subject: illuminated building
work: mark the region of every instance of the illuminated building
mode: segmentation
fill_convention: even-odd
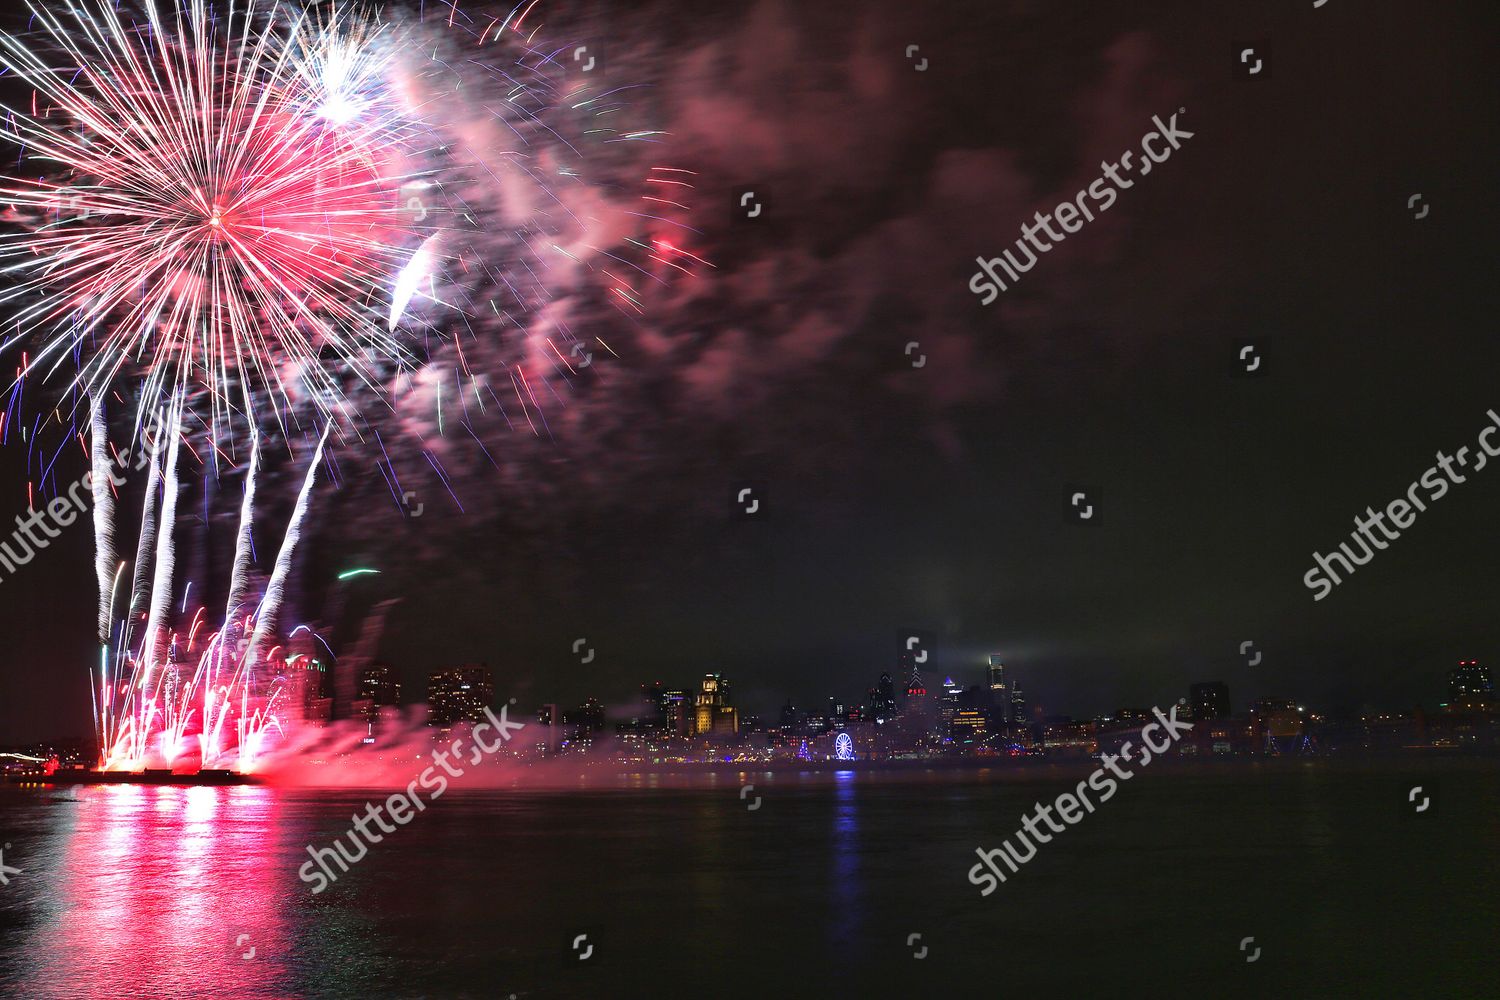
[[[1097,752],[1099,745],[1097,724],[1093,721],[1077,722],[1067,717],[1059,717],[1048,721],[1043,730],[1043,742],[1048,751],[1062,751],[1079,752],[1091,754]]]
[[[428,698],[430,713],[429,724],[447,729],[459,721],[479,722],[484,719],[483,709],[492,703],[494,692],[492,671],[482,665],[468,665],[432,672],[429,677]]]
[[[706,674],[694,705],[694,736],[720,735],[732,735],[738,732],[738,714],[731,704],[729,682],[719,674]]]
[[[871,693],[871,714],[877,723],[882,723],[890,720],[895,717],[897,709],[894,686],[890,674],[883,672],[880,676],[877,686]]]
[[[949,734],[956,744],[969,744],[983,740],[987,734],[987,713],[973,708],[961,708],[956,710],[949,725]]]
[[[1494,701],[1494,690],[1492,677],[1489,668],[1480,665],[1474,660],[1460,662],[1449,674],[1449,700],[1454,706],[1471,707],[1488,705]]]
[[[680,688],[663,692],[662,701],[666,729],[669,734],[686,737],[691,735],[694,722],[694,712],[688,693]]]
[[[945,731],[949,731],[949,725],[958,709],[961,692],[961,686],[955,683],[950,675],[943,683],[939,706],[939,716]]]
[[[358,688],[358,698],[365,706],[367,711],[384,707],[400,705],[401,699],[401,684],[390,667],[385,665],[373,665],[362,670],[359,675]]]
[[[1251,720],[1220,717],[1209,721],[1195,723],[1194,737],[1199,738],[1200,732],[1208,745],[1208,751],[1215,755],[1226,755],[1257,752],[1263,748],[1256,741],[1255,725]]]
[[[906,714],[926,715],[932,711],[933,705],[924,681],[917,669],[913,668],[912,673],[904,690],[904,701],[903,708]]]
[[[1012,687],[1010,705],[1011,738],[1018,743],[1029,746],[1032,739],[1031,727],[1024,696],[1018,683],[1014,683]]]
[[[605,726],[605,715],[603,706],[597,699],[589,698],[581,705],[563,714],[562,720],[563,737],[573,750],[585,750],[591,746],[597,733],[601,732]]]
[[[380,708],[400,705],[401,685],[388,665],[373,665],[360,671],[358,678],[358,696],[354,701],[352,707],[354,717],[364,719],[367,728],[364,743],[376,743],[376,731]]]
[[[996,711],[995,721],[1002,725],[1009,721],[1010,701],[1009,689],[1005,679],[1005,670],[999,654],[990,654],[987,672],[987,681],[992,705]]]
[[[332,712],[332,699],[325,696],[327,666],[309,651],[294,652],[289,647],[282,672],[290,695],[289,702],[300,718],[306,721],[328,721]]]
[[[823,714],[816,711],[808,711],[803,717],[802,731],[805,735],[814,737],[818,736],[831,729],[831,721]]]
[[[1208,722],[1227,718],[1231,715],[1229,694],[1227,686],[1221,682],[1204,682],[1190,686],[1190,701],[1192,705],[1194,719],[1201,722]]]
[[[640,721],[646,729],[664,729],[666,724],[665,709],[665,691],[660,681],[649,685],[641,684],[643,714]]]

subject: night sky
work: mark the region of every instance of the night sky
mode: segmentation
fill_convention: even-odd
[[[451,457],[462,514],[433,477],[411,479],[424,514],[405,519],[357,441],[339,452],[339,490],[320,493],[297,596],[303,618],[341,611],[335,646],[374,602],[398,596],[380,651],[419,692],[430,668],[483,660],[496,671],[497,698],[627,705],[643,680],[690,687],[708,670],[729,676],[741,710],[771,715],[783,701],[857,700],[895,660],[898,629],[931,629],[940,644],[927,681],[977,682],[987,653],[1000,653],[1035,706],[1075,716],[1176,701],[1195,680],[1227,681],[1236,712],[1276,695],[1328,712],[1437,705],[1454,662],[1500,655],[1494,600],[1500,467],[1472,475],[1322,602],[1301,581],[1313,558],[1347,540],[1355,515],[1399,497],[1436,459],[1473,442],[1500,400],[1494,249],[1497,82],[1493,16],[1482,4],[1300,2],[1095,5],[956,3],[917,15],[908,4],[753,4],[708,14],[688,3],[613,8],[611,71],[642,83],[640,116],[672,134],[649,158],[697,170],[694,252],[717,265],[631,323],[599,320],[617,354],[558,402],[550,440],[523,428],[494,442],[505,468]],[[78,525],[0,588],[0,744],[87,733],[94,608],[89,529]],[[1013,246],[1021,223],[1069,198],[1176,109],[1193,138],[987,307],[967,288],[975,260]],[[0,453],[4,521],[26,509],[26,447],[14,438]],[[1237,43],[1271,40],[1270,78],[1235,79]],[[771,193],[763,226],[733,218],[733,194],[751,185]],[[763,518],[733,518],[730,491],[740,482],[764,484]],[[1095,523],[1069,522],[1067,484],[1099,491]],[[1261,346],[1265,377],[1231,378],[1237,344]],[[378,566],[382,575],[331,583],[349,566]],[[597,651],[586,666],[571,651],[578,637]],[[930,64],[919,73],[904,52],[914,43]],[[1263,654],[1252,668],[1238,652],[1247,639]],[[1431,211],[1419,220],[1406,204],[1418,192]],[[926,364],[914,369],[904,347],[915,340]]]

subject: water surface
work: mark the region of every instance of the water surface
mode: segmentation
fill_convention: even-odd
[[[966,880],[976,847],[998,846],[1035,802],[1072,787],[1090,766],[959,772],[719,775],[688,781],[640,776],[603,790],[450,791],[318,896],[297,875],[309,844],[329,845],[377,793],[268,788],[0,788],[0,836],[6,865],[23,870],[0,889],[0,991],[27,997],[608,997],[1021,996],[1462,996],[1495,995],[1494,953],[1500,908],[1500,770],[1494,763],[1449,760],[1366,763],[1278,760],[1143,771],[986,899]],[[1433,807],[1415,816],[1405,798],[1415,783],[1433,793]]]

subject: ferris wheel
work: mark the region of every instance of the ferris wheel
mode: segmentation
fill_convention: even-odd
[[[838,760],[854,760],[855,756],[852,739],[847,732],[840,732],[836,738],[835,743],[835,758]]]

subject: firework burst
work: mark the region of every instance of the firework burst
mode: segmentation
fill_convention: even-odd
[[[475,20],[451,6],[442,20],[393,22],[361,9],[326,6],[311,13],[247,3],[68,0],[59,8],[31,7],[36,30],[26,39],[0,34],[0,70],[33,93],[28,107],[1,106],[0,137],[21,149],[16,176],[0,183],[7,233],[0,235],[0,305],[10,316],[0,349],[22,349],[11,408],[27,380],[59,380],[74,409],[51,417],[74,430],[93,464],[100,656],[92,686],[103,763],[117,768],[174,762],[197,746],[205,766],[236,757],[242,769],[281,725],[277,679],[289,663],[278,642],[283,596],[329,437],[374,427],[372,400],[391,403],[404,436],[444,435],[444,400],[487,459],[469,407],[512,417],[490,382],[508,383],[525,423],[543,436],[542,402],[589,364],[580,325],[604,303],[634,320],[641,315],[642,286],[688,273],[700,260],[681,248],[686,227],[668,218],[691,185],[687,171],[653,167],[645,196],[599,178],[639,166],[606,154],[658,134],[616,130],[622,90],[579,78],[523,26],[534,0],[505,18]],[[210,632],[203,608],[186,626],[187,593],[178,600],[176,537],[180,468],[189,454],[214,474],[247,462],[222,626]],[[252,527],[267,444],[300,436],[315,442],[277,560],[263,586],[256,587]],[[149,449],[150,462],[132,568],[118,560],[107,400],[134,396],[133,445]],[[420,445],[423,458],[446,486],[441,446]],[[378,431],[385,477],[397,488],[396,471]],[[407,420],[413,406],[429,406],[435,422]]]
[[[367,93],[379,69],[379,28],[348,15],[323,20],[277,15],[249,6],[217,13],[199,0],[166,12],[147,0],[133,22],[109,3],[70,3],[59,13],[32,7],[41,40],[32,45],[0,35],[0,65],[35,91],[31,109],[6,108],[0,135],[19,145],[35,177],[7,183],[0,198],[23,228],[0,241],[0,271],[10,283],[0,302],[14,306],[15,341],[46,332],[21,374],[50,374],[80,356],[73,384],[95,399],[130,367],[142,371],[141,420],[172,396],[206,397],[215,422],[249,398],[289,407],[308,399],[328,416],[347,406],[342,388],[351,376],[375,387],[377,362],[410,360],[371,308],[408,255],[396,199],[405,134],[399,117],[369,112]]]

